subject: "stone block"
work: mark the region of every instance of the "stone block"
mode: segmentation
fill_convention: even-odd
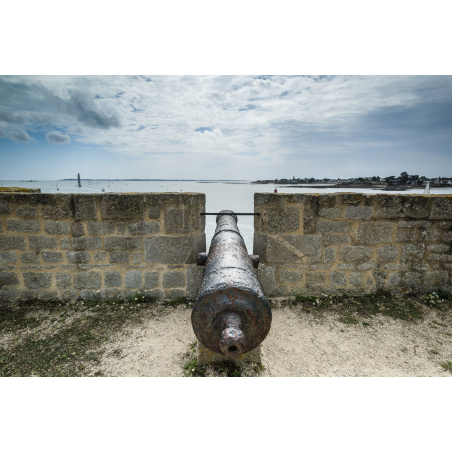
[[[403,206],[402,198],[397,195],[390,195],[380,194],[375,196],[376,208],[376,218],[386,218],[390,219],[397,218],[401,218],[405,216],[402,210]]]
[[[0,287],[1,287],[5,285],[17,285],[19,284],[19,280],[17,274],[13,272],[4,271],[0,271]]]
[[[94,254],[94,258],[96,262],[101,262],[105,261],[107,257],[107,253],[104,251],[99,251]]]
[[[354,270],[355,268],[356,267],[352,264],[345,264],[341,263],[337,265],[337,269],[340,270]]]
[[[93,271],[87,271],[89,272],[78,273],[74,275],[74,287],[79,290],[86,289],[94,290],[101,288],[101,274],[97,272]]]
[[[325,248],[324,253],[324,263],[331,263],[335,262],[335,249],[333,248]]]
[[[81,194],[79,195],[74,195],[75,220],[97,220],[97,196],[90,194]]]
[[[184,273],[180,271],[169,271],[162,274],[162,288],[185,287]]]
[[[4,252],[0,252],[0,262],[1,264],[8,263],[16,263],[17,261],[17,257],[16,252],[6,251]]]
[[[300,225],[300,209],[297,207],[284,207],[273,207],[265,209],[261,214],[261,218],[262,230],[269,233],[293,232],[297,231]]]
[[[105,250],[124,250],[143,249],[143,239],[140,237],[131,237],[113,236],[105,237],[104,242],[105,240]],[[148,240],[152,238],[147,238],[144,240]]]
[[[0,301],[12,301],[18,297],[18,293],[17,290],[4,289],[0,289]]]
[[[344,244],[346,244],[351,243],[351,239],[348,235],[328,234],[324,234],[323,237],[323,241],[325,246]]]
[[[25,286],[29,289],[35,289],[37,290],[41,288],[46,288],[51,286],[51,282],[52,278],[50,273],[41,273],[27,272],[23,274]]]
[[[186,273],[186,281],[187,279],[186,288],[186,292],[187,296],[191,299],[195,299],[197,294],[198,288],[201,282],[204,270],[204,268],[199,266],[192,265],[187,268]]]
[[[132,235],[157,234],[156,233],[160,232],[160,228],[158,223],[154,222],[149,222],[141,221],[139,222],[133,223],[129,223],[128,228],[129,234]]]
[[[407,231],[398,231],[396,232],[395,241],[398,242],[411,242],[415,241],[415,231],[413,230],[409,230]]]
[[[424,220],[421,220],[417,221],[400,221],[397,223],[397,227],[400,228],[416,228],[418,227],[427,228],[432,226],[432,223],[428,221]]]
[[[277,294],[276,271],[276,266],[269,266],[261,264],[258,268],[257,273],[258,278],[263,288],[265,294],[268,298]]]
[[[212,351],[208,349],[198,341],[197,354],[197,361],[199,366],[205,366],[210,364],[219,363],[227,361],[231,361],[235,362],[246,363],[261,364],[261,344],[257,347],[249,352],[241,355],[235,359],[232,360],[221,354]]]
[[[432,244],[434,245],[429,245],[427,246],[427,250],[437,252],[444,253],[449,251],[451,247],[449,245],[437,244]]]
[[[144,215],[144,194],[109,194],[102,196],[101,207],[102,218],[107,219],[143,219]]]
[[[66,252],[66,258],[68,262],[73,263],[85,263],[90,261],[90,256],[88,252],[84,251],[68,251],[70,252]]]
[[[374,271],[373,274],[376,286],[376,290],[381,290],[385,287],[387,276],[388,276],[387,273],[386,273],[382,271]]]
[[[45,251],[43,252],[42,253],[42,258],[43,262],[47,262],[51,263],[62,262],[63,260],[63,256],[61,252],[53,252]]]
[[[448,254],[444,254],[440,255],[436,254],[431,254],[428,256],[428,260],[431,261],[445,262],[452,261],[452,255]]]
[[[65,205],[48,205],[42,206],[41,210],[41,214],[43,218],[51,218],[56,219],[69,218],[73,216],[70,204],[63,203]]]
[[[440,236],[440,235],[439,231],[433,231],[435,230],[429,231],[425,231],[425,230],[421,232],[419,230],[418,235],[419,233],[418,238],[422,241],[431,242],[438,241]]]
[[[440,286],[446,285],[449,281],[449,272],[447,271],[429,271],[425,273],[425,278],[424,285],[429,288],[434,288],[438,289],[442,287]]]
[[[186,293],[185,289],[176,289],[172,288],[174,289],[166,289],[164,290],[164,294],[165,298],[169,299],[173,299],[177,298],[186,297]]]
[[[11,213],[12,212],[12,208],[7,200],[0,200],[0,215],[7,215]]]
[[[198,253],[206,251],[206,238],[204,233],[194,235],[178,237],[170,236],[159,236],[147,237],[144,239],[145,247],[145,261],[149,263],[180,264],[191,264],[196,263]]]
[[[371,257],[373,253],[373,249],[371,247],[361,246],[341,246],[339,249],[339,256],[343,261],[348,262],[363,263],[368,261]]]
[[[158,220],[160,219],[160,208],[158,207],[154,207],[156,208],[150,208],[148,214],[149,219]]]
[[[392,245],[386,245],[379,248],[377,254],[378,260],[387,262],[388,261],[393,261],[397,260],[399,251],[397,246]]]
[[[70,239],[65,237],[60,239],[61,241],[60,248],[63,250],[71,250]]]
[[[349,280],[350,284],[355,285],[362,285],[364,282],[364,278],[362,274],[358,272],[351,272],[349,278]]]
[[[60,272],[56,274],[56,286],[61,289],[62,288],[70,287],[71,285],[71,274],[67,272]]]
[[[144,273],[144,288],[149,289],[156,288],[159,284],[159,272],[149,271]]]
[[[376,268],[377,265],[375,261],[370,261],[372,262],[369,262],[357,265],[357,270],[361,271],[365,271]]]
[[[315,234],[316,230],[316,229],[317,218],[315,212],[311,210],[304,210],[302,215],[303,221],[303,233],[306,234]]]
[[[417,272],[408,272],[403,275],[401,285],[404,287],[412,288],[416,288],[420,286],[421,282],[422,274]]]
[[[98,235],[113,234],[115,230],[115,223],[111,221],[108,221],[104,222],[88,222],[87,225],[88,233],[92,235]]]
[[[447,231],[443,232],[442,236],[442,240],[445,242],[452,242],[452,232],[445,232]]]
[[[143,256],[142,252],[133,252],[132,255],[132,263],[134,264],[138,264],[142,262],[143,260]]]
[[[254,254],[260,255],[261,261],[265,263],[300,263],[302,262],[317,263],[321,261],[322,239],[321,235],[288,235],[271,237],[263,234],[254,233]]]
[[[116,222],[116,226],[117,234],[124,235],[126,231],[127,223],[123,222]]]
[[[360,219],[368,219],[372,217],[373,215],[373,207],[367,206],[354,206],[352,207],[347,207],[345,211],[345,216],[347,219],[351,219],[355,220]]]
[[[137,270],[129,270],[131,271],[126,271],[125,276],[125,287],[128,288],[141,288],[142,286],[142,276],[141,271]]]
[[[420,195],[414,195],[409,196],[403,196],[403,212],[407,217],[418,218],[427,218],[430,212],[431,202],[430,198]]]
[[[342,210],[338,208],[328,207],[324,207],[319,210],[319,217],[323,218],[332,219],[339,219],[343,217],[343,210]]]
[[[32,236],[28,237],[29,247],[31,249],[39,250],[46,249],[56,249],[57,247],[57,240],[58,239],[41,235],[39,236]]]
[[[409,267],[407,264],[388,263],[388,264],[383,265],[385,270],[396,271],[407,271]]]
[[[69,235],[70,233],[70,224],[69,222],[61,221],[47,220],[45,223],[44,228],[47,233],[51,235]]]
[[[74,301],[78,299],[78,295],[77,294],[74,290],[70,289],[65,291],[61,294],[61,299],[64,301]]]
[[[73,238],[72,241],[72,249],[79,251],[97,249],[101,249],[102,247],[102,243],[100,238],[96,237],[80,237],[78,238]]]
[[[29,233],[30,232],[39,232],[41,229],[41,223],[37,220],[26,220],[8,219],[6,223],[8,230],[15,232]]]
[[[357,234],[357,243],[365,244],[382,243],[388,243],[392,242],[392,236],[394,228],[394,224],[387,222],[383,223],[368,222],[364,223],[361,223],[358,229]]]
[[[83,223],[77,222],[76,223],[72,223],[71,227],[72,235],[75,237],[79,237],[85,235],[85,226]]]
[[[306,287],[312,289],[321,289],[325,287],[326,285],[326,273],[320,272],[306,272]]]
[[[129,262],[129,253],[125,251],[118,251],[116,252],[111,252],[110,255],[110,262],[113,263],[118,263]]]
[[[345,272],[337,271],[333,271],[331,272],[330,273],[330,277],[331,285],[334,286],[346,285],[347,281],[346,280],[346,276]]]
[[[431,210],[429,218],[432,219],[441,219],[450,220],[452,217],[452,199],[451,195],[446,197],[433,197],[432,202]]]
[[[106,271],[105,274],[105,286],[108,287],[121,287],[122,285],[122,277],[120,273],[116,271]]]
[[[201,217],[198,211],[191,210],[179,208],[175,209],[165,209],[164,214],[164,227],[165,233],[170,234],[181,234],[195,232],[200,231],[200,227]]]
[[[40,259],[39,258],[39,254],[35,252],[23,252],[20,257],[22,263],[39,263]]]
[[[348,222],[342,221],[319,220],[317,223],[317,232],[325,233],[342,232],[352,232],[351,226]]]
[[[280,269],[279,271],[278,269],[278,280],[280,284],[296,284],[301,282],[303,277],[303,272],[299,271],[288,270],[284,270]]]
[[[18,206],[16,209],[16,215],[21,217],[25,217],[36,218],[37,216],[37,211],[36,207],[32,206]]]
[[[401,260],[402,262],[407,261],[409,261],[415,259],[422,259],[424,255],[425,249],[425,245],[423,244],[406,244],[402,246]]]
[[[400,274],[396,272],[391,272],[393,273],[390,273],[387,284],[389,286],[399,286],[400,282]]]

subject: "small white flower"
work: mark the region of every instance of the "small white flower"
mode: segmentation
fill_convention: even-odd
[[[137,299],[139,298],[134,298],[135,301],[139,300]]]

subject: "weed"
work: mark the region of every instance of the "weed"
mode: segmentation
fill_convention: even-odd
[[[444,370],[449,371],[452,373],[452,362],[447,362],[440,365],[442,366]]]
[[[429,350],[430,353],[434,355],[439,355],[440,353],[438,351],[434,350]]]
[[[366,326],[370,326],[370,323],[366,322],[362,322],[362,325],[368,327]]]
[[[343,316],[338,319],[341,322],[348,325],[354,325],[358,323],[358,320],[355,318],[349,313],[344,313]]]
[[[177,307],[176,306],[184,304],[185,305],[191,306],[191,302],[188,298],[184,297],[179,297],[174,299],[168,300],[167,299],[164,303],[165,306]]]

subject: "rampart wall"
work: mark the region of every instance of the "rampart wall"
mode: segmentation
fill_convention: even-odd
[[[255,193],[255,211],[262,214],[255,217],[254,254],[260,255],[261,264],[258,273],[267,296],[284,296],[297,294],[338,293],[370,293],[382,289],[400,293],[415,291],[423,292],[440,288],[452,290],[452,196],[434,195],[355,194],[351,193],[323,194],[273,194]]]
[[[0,300],[18,300],[60,298],[64,300],[98,297],[107,298],[130,296],[139,291],[147,290],[151,296],[173,298],[183,296],[194,297],[202,274],[202,269],[196,266],[197,253],[206,251],[205,225],[204,217],[199,214],[205,209],[205,195],[188,193],[104,194],[38,194],[0,193]]]

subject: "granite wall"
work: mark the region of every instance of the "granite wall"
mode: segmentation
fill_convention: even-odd
[[[442,195],[410,195],[378,194],[372,195],[349,193],[323,194],[275,194],[255,193],[255,211],[262,214],[255,217],[254,254],[260,255],[261,264],[258,273],[267,296],[284,296],[297,294],[338,293],[370,293],[382,289],[400,293],[415,291],[424,292],[440,288],[452,290],[452,196]]]
[[[205,210],[205,195],[188,193],[104,194],[34,194],[0,193],[0,300],[54,299],[59,298],[66,300],[96,296],[106,298],[130,296],[138,291],[147,290],[153,297],[172,298],[183,296],[194,297],[202,275],[202,269],[196,266],[197,253],[206,251],[205,224],[204,217],[199,214]]]

